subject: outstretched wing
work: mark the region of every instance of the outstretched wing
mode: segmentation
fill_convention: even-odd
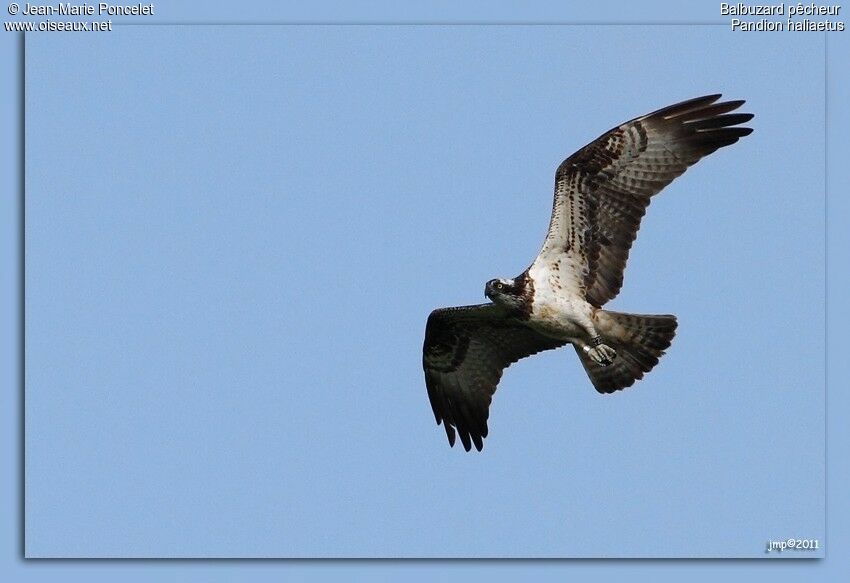
[[[450,445],[454,445],[457,431],[465,449],[469,452],[473,443],[479,452],[488,433],[489,406],[504,369],[517,360],[538,352],[563,346],[565,342],[548,338],[506,317],[504,309],[493,303],[479,305],[439,309],[432,312],[428,318],[423,349],[423,365],[429,398],[437,423],[443,423]]]
[[[547,237],[537,261],[543,261],[558,270],[563,285],[571,292],[584,297],[598,308],[619,293],[629,252],[651,197],[703,157],[751,133],[752,128],[736,127],[754,117],[746,113],[729,113],[742,105],[744,100],[716,103],[721,96],[717,94],[698,98],[667,107],[625,123],[607,132],[565,160],[557,169],[553,210]]]

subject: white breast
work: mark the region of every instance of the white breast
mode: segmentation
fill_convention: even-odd
[[[545,334],[561,338],[575,338],[581,335],[581,328],[576,324],[577,316],[582,313],[587,302],[571,292],[569,282],[565,283],[562,273],[556,264],[554,270],[548,262],[538,260],[528,271],[534,285],[534,296],[529,323],[536,329]]]

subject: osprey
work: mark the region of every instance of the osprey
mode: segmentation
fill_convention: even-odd
[[[719,102],[720,94],[690,99],[616,126],[569,157],[556,170],[553,209],[546,239],[531,266],[514,279],[491,279],[484,287],[489,303],[433,310],[427,321],[423,351],[423,364],[428,395],[438,425],[443,423],[451,447],[458,434],[467,452],[473,444],[479,452],[488,433],[489,406],[503,370],[516,360],[571,343],[597,392],[608,394],[630,386],[656,365],[674,337],[678,321],[674,315],[636,315],[603,310],[602,306],[619,292],[628,255],[651,197],[703,157],[753,132],[751,128],[739,126],[753,118],[751,113],[729,113],[741,107],[743,100]]]

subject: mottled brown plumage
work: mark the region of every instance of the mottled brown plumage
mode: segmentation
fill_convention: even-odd
[[[752,128],[732,127],[752,119],[752,114],[728,114],[743,104],[743,100],[715,103],[721,95],[709,95],[667,107],[615,127],[567,158],[556,170],[553,211],[547,238],[541,253],[563,249],[572,268],[574,292],[583,294],[592,305],[600,307],[618,294],[623,282],[623,273],[631,247],[651,198],[700,159],[721,147],[732,144],[752,132]]]

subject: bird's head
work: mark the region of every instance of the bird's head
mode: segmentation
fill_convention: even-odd
[[[515,279],[492,279],[485,284],[485,296],[495,303],[503,305],[507,307],[514,308],[518,307],[523,301],[522,295],[524,286],[520,285]]]

